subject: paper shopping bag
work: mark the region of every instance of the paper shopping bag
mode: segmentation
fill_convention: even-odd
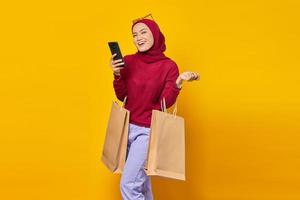
[[[165,100],[163,99],[162,111],[154,110],[152,112],[150,140],[149,139],[148,153],[148,157],[145,166],[145,171],[147,175],[159,176],[169,178],[181,180],[185,180],[185,136],[184,119],[181,117],[176,115],[177,107],[177,102],[174,110],[172,115],[168,113],[165,105]]]
[[[128,110],[124,108],[125,102],[127,101],[125,97],[122,107],[117,104],[117,102],[113,102],[112,105],[110,115],[107,126],[105,140],[101,159],[104,164],[108,169],[114,173],[122,173],[125,163],[126,158],[127,142],[128,136],[129,116],[130,114]]]

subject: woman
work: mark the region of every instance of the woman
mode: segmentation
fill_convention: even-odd
[[[128,98],[124,107],[130,111],[130,118],[128,138],[128,143],[126,161],[120,184],[121,195],[123,200],[153,200],[150,177],[145,174],[144,166],[147,156],[152,109],[160,110],[161,101],[164,97],[167,109],[174,104],[182,86],[183,81],[190,81],[198,79],[198,74],[193,72],[185,72],[179,75],[179,71],[176,63],[162,53],[166,50],[164,35],[161,32],[158,25],[153,20],[147,19],[142,19],[133,23],[132,27],[133,41],[138,51],[134,54],[124,56],[124,62],[121,60],[113,60],[116,54],[111,57],[110,64],[114,74],[114,79],[113,84],[116,96],[122,102],[126,96]]]

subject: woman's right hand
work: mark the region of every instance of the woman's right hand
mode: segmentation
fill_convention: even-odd
[[[124,65],[124,62],[122,62],[122,59],[114,60],[113,58],[117,55],[116,53],[112,55],[110,61],[110,66],[113,71],[114,74],[118,76],[122,75],[120,74],[120,70],[124,68],[125,67],[118,67]]]

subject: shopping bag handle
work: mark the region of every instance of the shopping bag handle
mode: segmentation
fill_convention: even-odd
[[[167,112],[166,104],[165,99],[165,98],[164,96],[160,103],[161,104],[161,108],[162,112]],[[177,112],[177,100],[176,98],[175,105],[175,106],[173,110],[173,115],[176,116]]]
[[[166,106],[165,99],[164,96],[160,103],[161,104],[161,108],[162,112],[166,112],[167,111]]]
[[[176,116],[177,112],[177,99],[175,102],[175,106],[173,110],[173,115]]]
[[[122,107],[123,109],[125,105],[127,100],[127,96],[125,96],[125,98],[124,98]]]

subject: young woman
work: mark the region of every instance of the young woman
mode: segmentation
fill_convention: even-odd
[[[114,79],[113,84],[116,96],[122,102],[126,96],[127,100],[125,106],[130,112],[127,154],[126,161],[120,184],[121,195],[123,200],[153,200],[150,177],[145,174],[144,167],[147,156],[150,128],[152,109],[160,110],[161,101],[164,97],[167,109],[174,104],[182,86],[183,81],[190,81],[198,79],[198,74],[193,72],[185,72],[179,75],[179,71],[175,62],[162,53],[166,50],[165,39],[156,22],[149,19],[141,19],[133,23],[132,28],[133,41],[138,51],[134,54],[124,56],[124,62],[121,60],[113,60],[116,54],[111,57],[110,64],[114,74]],[[126,67],[119,67],[124,64]]]

